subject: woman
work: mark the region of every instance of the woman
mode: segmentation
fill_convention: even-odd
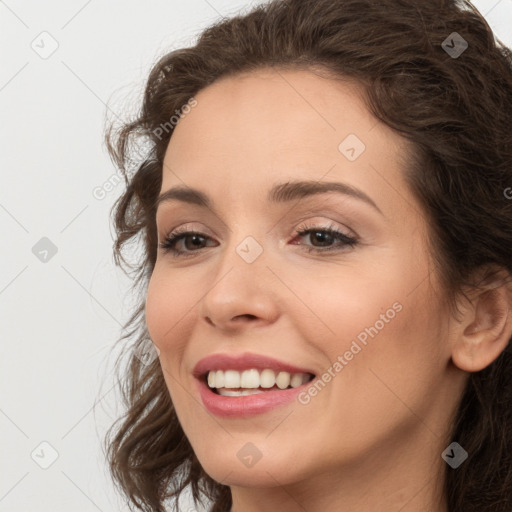
[[[125,338],[136,335],[136,347],[128,347],[129,373],[120,377],[128,412],[113,427],[107,445],[112,474],[131,502],[141,510],[163,511],[164,501],[190,486],[195,500],[211,499],[211,511],[369,511],[504,512],[512,509],[512,360],[507,346],[512,335],[512,135],[512,53],[498,41],[478,11],[469,2],[404,0],[276,0],[243,16],[225,20],[204,31],[195,46],[166,54],[151,70],[140,115],[132,122],[107,132],[108,149],[126,178],[127,188],[115,207],[116,257],[120,264],[124,245],[142,235],[143,258],[135,264],[141,300],[128,325]],[[134,143],[145,143],[150,151],[133,169],[130,165]],[[160,357],[153,360],[138,357],[153,341]]]

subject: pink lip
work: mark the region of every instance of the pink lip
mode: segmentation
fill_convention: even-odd
[[[261,393],[247,396],[233,397],[218,395],[207,385],[205,375],[209,370],[224,370],[231,369],[241,371],[254,368],[259,369],[269,368],[275,371],[286,371],[292,373],[309,373],[315,375],[311,370],[300,368],[266,356],[249,353],[242,354],[237,356],[219,353],[211,355],[200,360],[194,368],[193,373],[196,378],[196,384],[198,392],[204,405],[211,413],[221,417],[248,417],[263,413],[290,402],[294,400],[300,392],[310,385],[311,381],[294,388],[282,390],[265,391]]]
[[[295,388],[289,388],[284,390],[268,391],[261,393],[252,395],[235,397],[224,396],[216,394],[207,384],[204,380],[196,380],[196,385],[202,401],[206,409],[217,416],[222,417],[234,417],[243,418],[252,416],[266,412],[288,403],[294,400],[300,392],[310,385],[312,381],[303,384]]]
[[[224,370],[231,369],[241,371],[254,368],[259,369],[271,369],[275,371],[286,371],[292,373],[306,373],[315,374],[311,370],[297,367],[270,357],[252,353],[247,353],[236,355],[219,353],[213,354],[202,359],[195,366],[193,372],[194,376],[201,377],[205,375],[208,371],[215,370]]]

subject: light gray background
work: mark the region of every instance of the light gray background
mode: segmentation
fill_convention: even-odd
[[[0,125],[2,185],[0,191],[1,258],[0,301],[2,340],[0,359],[1,390],[0,409],[0,512],[61,511],[105,512],[127,510],[116,495],[106,470],[99,443],[116,414],[116,396],[112,388],[111,351],[134,300],[127,294],[129,281],[113,264],[109,210],[123,187],[119,185],[109,192],[107,182],[115,183],[116,172],[102,143],[106,107],[122,117],[138,107],[144,81],[152,64],[161,54],[172,49],[192,44],[199,31],[221,16],[230,16],[241,9],[246,10],[259,2],[218,0],[157,1],[113,0],[32,1],[0,0]],[[512,0],[479,0],[474,2],[503,42],[512,47]],[[48,254],[44,263],[32,252],[35,245],[45,236],[58,248],[55,255]],[[59,455],[46,470],[39,466],[52,463],[52,449],[40,443],[48,442]],[[102,187],[105,197],[99,200],[98,187]],[[53,44],[59,47],[48,57]]]

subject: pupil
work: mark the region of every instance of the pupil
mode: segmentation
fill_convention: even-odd
[[[198,242],[198,240],[203,238],[202,236],[196,235],[192,235],[188,238],[194,240],[193,245],[197,247],[201,242],[200,241]],[[198,243],[196,243],[197,241]]]
[[[332,236],[328,233],[324,233],[319,231],[320,232],[314,232],[315,237],[319,237],[320,239],[320,243],[326,243],[328,244],[330,240],[328,239]],[[323,237],[323,241],[322,239]],[[326,239],[327,237],[327,241]]]

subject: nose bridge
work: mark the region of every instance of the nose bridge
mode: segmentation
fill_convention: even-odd
[[[267,261],[263,238],[265,232],[262,225],[253,236],[248,228],[248,223],[237,223],[236,227],[231,230],[229,239],[219,256],[218,264],[209,290],[204,297],[202,303],[202,315],[209,318],[214,324],[220,325],[240,316],[249,317],[255,317],[268,320],[274,316],[277,310],[275,302],[275,295],[272,291],[272,274],[267,267]]]
[[[258,269],[266,258],[264,257],[265,247],[267,237],[265,232],[264,215],[254,208],[248,214],[243,207],[237,210],[235,215],[236,221],[229,230],[229,234],[227,238],[225,250],[221,257],[226,260],[225,264],[230,265],[234,264],[242,269],[253,270],[252,264],[258,263]]]
[[[254,290],[257,285],[263,285],[263,282],[267,282],[265,275],[269,272],[266,266],[267,261],[262,229],[253,235],[254,231],[246,228],[247,224],[244,225],[238,224],[238,228],[232,230],[223,251],[219,254],[219,264],[215,281],[237,281],[232,283],[235,286],[246,286]]]

